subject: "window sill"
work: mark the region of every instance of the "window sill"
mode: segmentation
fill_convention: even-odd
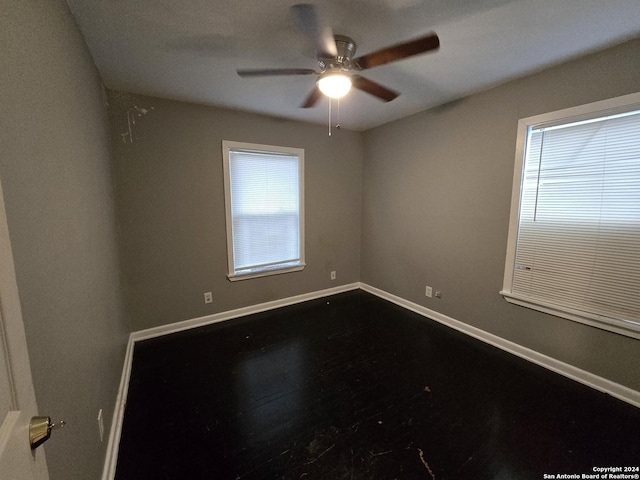
[[[274,269],[264,270],[255,272],[240,274],[228,274],[227,277],[232,282],[255,278],[259,278],[269,276],[281,274],[294,272],[303,270],[307,264],[302,264],[291,267],[287,267],[279,269]]]
[[[634,322],[615,319],[576,310],[550,305],[528,297],[515,295],[510,292],[502,290],[500,293],[507,302],[546,313],[552,315],[563,318],[633,338],[640,339],[640,325]]]

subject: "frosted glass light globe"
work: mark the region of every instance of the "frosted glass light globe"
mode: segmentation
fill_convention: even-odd
[[[331,98],[340,98],[346,95],[351,90],[352,83],[349,77],[340,73],[332,73],[321,76],[316,83],[322,93]]]

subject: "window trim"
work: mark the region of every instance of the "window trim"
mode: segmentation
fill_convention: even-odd
[[[222,144],[223,162],[223,172],[225,203],[225,212],[227,247],[227,277],[231,282],[299,271],[305,269],[305,250],[304,179],[304,149],[292,147],[287,147],[223,140]],[[299,184],[299,264],[292,266],[268,269],[247,273],[236,273],[234,265],[233,223],[232,219],[229,156],[230,150],[245,150],[263,153],[286,154],[297,156],[299,160],[298,180]]]
[[[624,321],[604,316],[552,305],[520,295],[512,293],[517,242],[520,217],[520,208],[527,140],[529,131],[534,127],[549,126],[566,123],[588,116],[594,117],[607,115],[623,109],[640,108],[640,92],[622,96],[521,119],[518,121],[515,160],[513,180],[503,286],[500,293],[507,302],[540,311],[549,314],[630,337],[640,339],[640,324],[630,321]]]

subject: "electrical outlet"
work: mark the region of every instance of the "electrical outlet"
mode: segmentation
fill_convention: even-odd
[[[212,303],[212,292],[205,292],[204,295],[204,302],[205,304],[209,304]]]
[[[425,296],[429,298],[432,298],[432,287],[430,286],[426,286],[425,291]]]
[[[103,411],[104,410],[100,409],[97,417],[99,432],[101,444],[103,442],[104,434],[103,412]]]
[[[436,298],[441,298],[442,296],[441,291],[436,290],[435,295]]]
[[[337,279],[336,278],[336,271],[331,271],[330,275],[330,279],[333,280]]]

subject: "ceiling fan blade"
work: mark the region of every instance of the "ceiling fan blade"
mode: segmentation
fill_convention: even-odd
[[[316,86],[308,96],[305,101],[301,106],[301,108],[309,108],[314,106],[322,96],[322,93],[317,86]]]
[[[383,101],[388,102],[393,100],[400,95],[399,93],[389,89],[377,83],[358,75],[352,75],[351,78],[353,87],[363,91],[378,98]]]
[[[303,75],[314,74],[318,73],[312,69],[294,68],[276,68],[272,69],[238,69],[237,72],[239,76],[243,77],[266,76],[295,75]]]
[[[440,44],[439,39],[435,32],[423,37],[407,42],[399,44],[379,50],[357,58],[353,62],[358,70],[362,70],[393,62],[408,57],[439,49]]]
[[[314,5],[310,4],[296,4],[291,7],[291,12],[294,18],[296,25],[301,32],[312,40],[316,51],[316,55],[320,58],[327,58],[336,57],[338,53],[336,45],[332,31],[330,27],[321,25]]]

